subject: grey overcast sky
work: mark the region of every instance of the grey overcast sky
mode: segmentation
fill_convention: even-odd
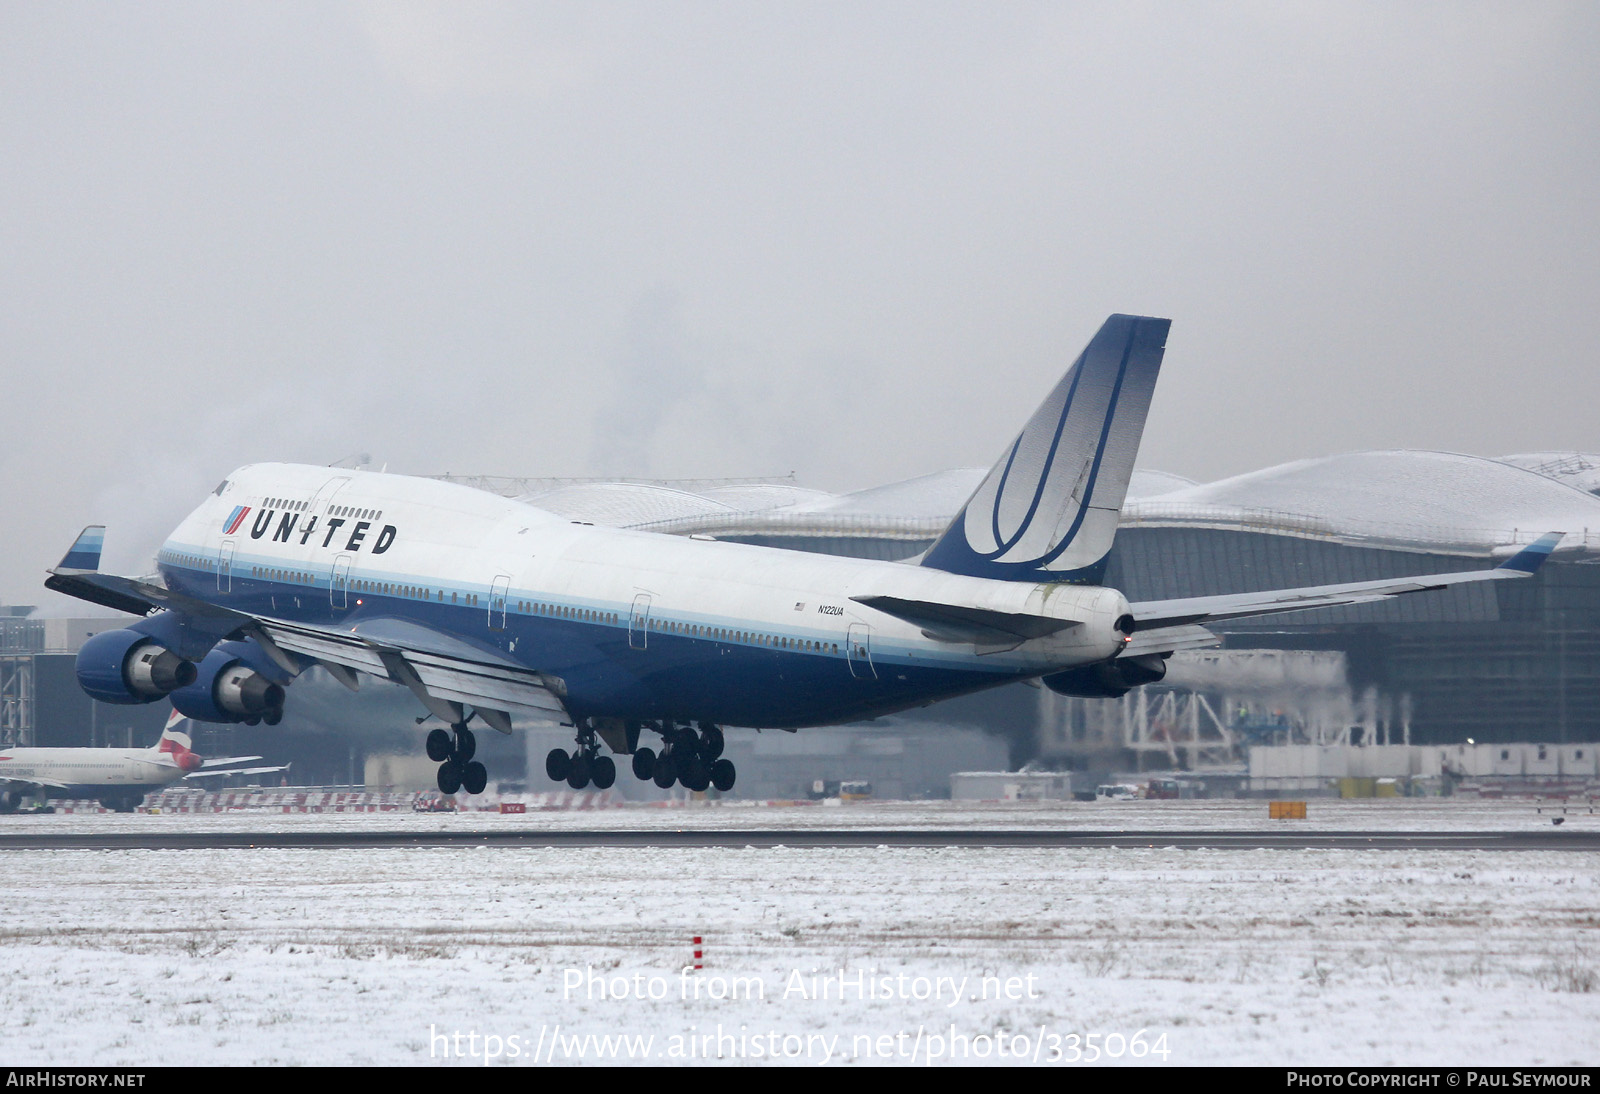
[[[994,458],[1109,311],[1161,314],[1175,321],[1140,463],[1205,480],[1302,457],[1378,446],[1483,453],[1598,448],[1600,280],[1600,5],[1585,3],[437,3],[128,3],[4,0],[0,8],[0,483],[4,494],[0,600],[41,603],[40,579],[84,523],[108,523],[106,567],[142,571],[164,533],[231,467],[256,460],[327,462],[361,451],[392,471],[680,477],[796,473],[801,484],[842,491]]]

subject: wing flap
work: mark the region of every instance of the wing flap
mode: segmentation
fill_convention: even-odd
[[[418,647],[424,640],[437,647],[446,641],[445,637],[416,635],[417,645],[408,642],[378,641],[358,634],[262,620],[260,625],[282,648],[324,662],[386,678],[415,689],[414,683],[421,686],[428,696],[441,701],[501,709],[510,708],[565,715],[565,707],[540,673],[519,666],[480,661],[468,656],[469,648],[453,654]],[[434,713],[447,716],[419,695]]]

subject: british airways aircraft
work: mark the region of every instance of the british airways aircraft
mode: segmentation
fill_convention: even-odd
[[[1017,681],[1036,680],[1062,694],[1109,698],[1163,678],[1172,652],[1217,643],[1206,622],[1366,602],[1468,582],[1527,578],[1562,538],[1549,533],[1496,568],[1425,577],[1138,603],[1101,584],[1171,324],[1165,319],[1115,315],[1108,319],[932,547],[913,563],[872,561],[578,524],[497,495],[433,480],[301,465],[248,465],[229,475],[173,532],[158,554],[159,579],[131,579],[98,573],[103,527],[87,528],[45,582],[50,588],[143,617],[126,628],[96,635],[77,656],[78,680],[94,699],[135,704],[166,698],[196,720],[276,724],[291,681],[316,664],[354,690],[363,672],[405,685],[442,724],[426,740],[442,792],[482,792],[487,781],[469,721],[509,734],[513,712],[550,714],[575,728],[575,748],[550,752],[546,773],[576,788],[613,784],[617,754],[630,756],[634,775],[670,787],[733,789],[737,772],[723,753],[723,726],[790,729],[859,720]]]
[[[233,766],[262,758],[258,756],[214,758],[202,758],[194,752],[191,737],[176,728],[185,718],[175,711],[155,746],[146,749],[35,747],[0,750],[0,813],[13,813],[30,797],[97,799],[103,806],[117,812],[134,812],[146,794],[185,780],[284,771],[284,766],[241,768]]]

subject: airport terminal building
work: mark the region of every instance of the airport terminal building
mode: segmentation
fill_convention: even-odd
[[[1477,584],[1368,605],[1241,620],[1214,626],[1231,657],[1205,657],[1201,677],[1215,731],[1238,745],[1264,740],[1341,740],[1431,743],[1600,741],[1600,454],[1536,453],[1493,459],[1442,452],[1372,451],[1294,462],[1204,485],[1161,472],[1136,471],[1106,578],[1134,601],[1367,580],[1492,566],[1548,530],[1568,533],[1552,560],[1532,580]],[[912,559],[931,544],[983,478],[985,469],[957,469],[851,494],[833,495],[783,483],[673,484],[611,482],[544,485],[501,480],[504,491],[570,519],[802,550],[885,559]],[[942,706],[1012,737],[1012,759],[1072,760],[1076,754],[1130,743],[1107,738],[1106,723],[1126,724],[1167,688],[1160,684],[1115,700],[1071,700],[1019,686]],[[1337,667],[1344,703],[1322,704],[1312,717],[1294,710],[1307,675],[1321,689],[1330,663]],[[1265,660],[1278,667],[1271,688],[1255,681]],[[1195,674],[1176,667],[1169,681],[1180,690]]]

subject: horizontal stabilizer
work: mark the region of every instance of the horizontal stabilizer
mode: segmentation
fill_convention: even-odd
[[[1073,620],[1019,613],[1009,613],[958,605],[885,596],[858,596],[851,599],[920,627],[925,635],[937,641],[974,644],[1009,650],[1028,640],[1047,636],[1081,624]]]
[[[249,775],[270,773],[286,771],[289,765],[280,765],[238,769],[225,769],[203,770],[192,772],[186,775],[184,779],[191,779],[237,775]]]
[[[1213,647],[1221,644],[1221,638],[1204,627],[1196,625],[1181,625],[1138,631],[1132,636],[1119,654],[1118,658],[1167,654],[1184,650]]]

